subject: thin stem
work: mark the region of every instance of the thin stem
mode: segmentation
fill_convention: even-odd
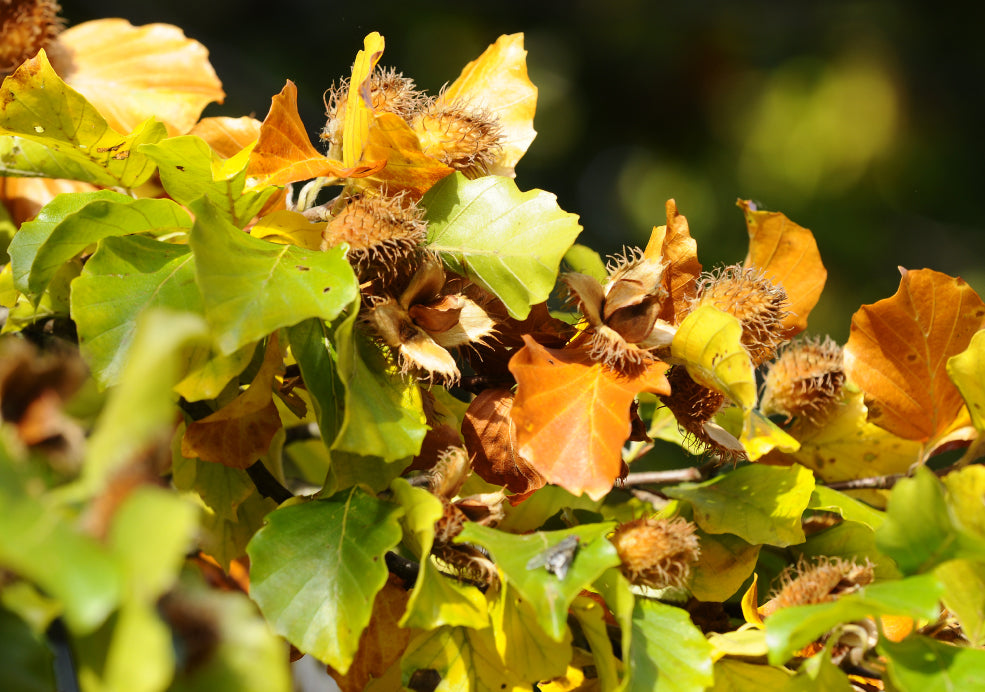
[[[694,467],[686,467],[686,468],[663,471],[637,472],[628,474],[625,479],[616,479],[615,487],[627,487],[646,484],[668,484],[702,480],[702,475],[699,469]]]

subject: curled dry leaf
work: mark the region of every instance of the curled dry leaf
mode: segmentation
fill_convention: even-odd
[[[848,378],[865,392],[870,421],[902,438],[931,443],[951,428],[964,403],[959,391],[946,372],[947,361],[967,348],[973,336],[982,326],[985,315],[985,303],[963,280],[927,269],[909,271],[900,269],[903,274],[898,291],[894,296],[860,308],[852,318],[850,337],[845,347],[845,367]]]
[[[678,212],[675,200],[671,199],[666,202],[667,225],[654,228],[649,241],[644,251],[644,257],[665,263],[661,282],[671,300],[662,302],[659,318],[674,324],[679,322],[678,316],[683,316],[696,292],[697,281],[703,271],[697,256],[697,243],[690,235],[687,219]]]
[[[118,133],[129,133],[151,116],[165,123],[171,136],[188,132],[199,118],[204,107],[214,101],[222,103],[225,96],[218,78],[208,59],[208,50],[197,41],[187,38],[179,27],[165,24],[152,24],[136,27],[123,19],[102,19],[79,24],[61,33],[50,51],[57,72],[69,85],[84,95]]]
[[[384,51],[385,41],[378,32],[372,32],[365,37],[363,50],[357,53],[352,69],[348,92],[345,97],[343,113],[343,136],[342,150],[343,161],[346,166],[354,166],[363,159],[363,153],[374,112],[371,94],[371,77]]]
[[[642,391],[668,395],[670,389],[664,374],[668,365],[655,360],[637,377],[620,376],[590,358],[586,351],[571,349],[547,349],[524,335],[525,346],[513,356],[509,366],[519,384],[511,415],[516,425],[519,454],[549,481],[577,495],[584,492],[594,499],[599,499],[609,491],[622,469],[621,450],[631,431],[630,406],[636,395]]]
[[[510,415],[514,400],[513,393],[507,389],[487,389],[480,393],[471,403],[465,415],[462,425],[462,433],[468,450],[473,456],[472,467],[483,480],[498,485],[502,485],[514,493],[526,493],[541,487],[545,484],[545,478],[517,452],[515,425]]]
[[[789,313],[783,318],[784,338],[789,339],[806,328],[808,315],[818,301],[826,281],[827,272],[822,263],[816,242],[811,231],[792,222],[783,213],[759,211],[748,200],[739,200],[738,205],[744,212],[750,239],[749,250],[743,266],[762,270],[765,277],[775,285],[782,286],[787,295]]]

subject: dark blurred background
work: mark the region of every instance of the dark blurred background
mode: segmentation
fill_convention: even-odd
[[[531,80],[539,87],[535,142],[516,170],[520,189],[543,188],[556,194],[563,209],[579,214],[585,229],[580,241],[606,254],[646,242],[653,225],[664,223],[664,201],[672,196],[689,220],[704,267],[743,260],[748,242],[737,198],[752,198],[765,209],[778,210],[814,232],[830,275],[825,293],[811,318],[810,331],[846,340],[852,311],[894,293],[900,281],[897,266],[927,267],[962,277],[985,296],[985,41],[985,7],[972,4],[960,12],[934,3],[867,0],[814,3],[709,1],[666,3],[629,0],[513,1],[483,3],[286,0],[282,1],[174,0],[165,4],[114,0],[63,0],[63,13],[70,24],[116,15],[138,24],[167,21],[206,45],[228,96],[224,104],[210,106],[205,115],[252,115],[262,119],[287,78],[298,84],[301,115],[314,141],[324,122],[323,92],[347,73],[366,33],[380,30],[387,45],[381,64],[395,67],[434,93],[503,33],[524,32]]]

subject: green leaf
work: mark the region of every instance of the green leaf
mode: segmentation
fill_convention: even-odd
[[[337,373],[335,348],[331,340],[333,333],[329,326],[323,320],[312,318],[303,321],[289,328],[287,332],[292,354],[299,365],[306,389],[310,393],[322,439],[329,446],[343,425],[345,389]]]
[[[811,471],[799,465],[788,467],[757,465],[742,466],[731,472],[702,483],[686,483],[663,489],[668,496],[689,502],[693,506],[695,522],[706,532],[713,534],[731,533],[754,545],[765,544],[782,547],[804,542],[805,536],[801,523],[801,517],[809,502],[814,488],[814,479]]]
[[[974,646],[982,646],[985,642],[985,562],[975,562],[968,560],[952,560],[937,567],[933,572],[945,588],[941,599],[949,611],[954,614],[961,626],[962,632]]]
[[[499,524],[499,529],[512,533],[525,533],[541,527],[548,519],[556,514],[563,508],[580,509],[594,512],[599,510],[602,501],[593,500],[586,494],[576,496],[559,486],[547,485],[535,491],[530,497],[515,506],[506,506],[506,518]]]
[[[348,316],[335,331],[335,343],[338,350],[337,373],[345,388],[345,409],[341,428],[331,447],[331,451],[378,457],[387,462],[395,462],[419,454],[427,428],[420,390],[416,383],[395,373],[378,348],[366,335],[357,330],[358,312],[354,306]]]
[[[837,513],[847,521],[860,523],[874,530],[881,526],[885,518],[885,514],[856,499],[841,492],[819,484],[814,488],[808,508]]]
[[[947,474],[943,479],[947,494],[947,503],[951,510],[956,526],[970,537],[977,538],[985,542],[985,504],[982,500],[985,495],[985,465],[977,464],[959,469]]]
[[[604,536],[615,527],[610,522],[580,526],[562,531],[540,532],[528,535],[514,535],[468,522],[455,542],[471,542],[487,549],[506,579],[535,610],[539,624],[552,639],[559,642],[566,635],[568,607],[580,591],[592,583],[608,568],[619,564],[619,559],[614,547]],[[579,537],[579,546],[564,579],[540,566],[527,568],[529,563],[570,535]]]
[[[43,247],[62,221],[93,203],[101,201],[115,202],[125,204],[134,200],[128,196],[108,190],[100,190],[95,192],[75,193],[59,195],[41,209],[36,218],[23,224],[11,242],[9,249],[14,287],[23,293],[29,292],[30,287],[29,279],[39,251]]]
[[[546,680],[560,676],[566,671],[568,663],[572,659],[571,634],[568,630],[560,643],[548,637],[538,623],[535,608],[518,594],[513,586],[507,583],[492,606],[491,611],[493,625],[492,629],[498,652],[506,669],[523,680],[530,681]]]
[[[714,675],[715,685],[707,692],[761,692],[765,690],[782,690],[791,678],[791,673],[782,668],[756,664],[728,658],[722,658],[714,665]]]
[[[619,667],[608,632],[607,626],[605,621],[606,615],[602,606],[596,601],[585,596],[578,596],[572,604],[571,611],[572,616],[576,619],[589,646],[595,662],[596,671],[603,690],[607,692],[616,689],[619,683]]]
[[[923,575],[904,579],[873,584],[832,602],[784,608],[773,613],[766,621],[767,640],[770,650],[769,661],[776,665],[784,664],[795,653],[838,625],[863,619],[870,616],[889,615],[903,615],[918,619],[935,619],[938,614],[938,602],[942,593],[942,586],[933,575]]]
[[[478,631],[460,627],[447,627],[423,633],[411,641],[401,661],[402,683],[405,687],[432,690],[436,692],[509,692],[531,689],[527,684],[504,666],[496,650],[492,635],[488,628]]]
[[[876,541],[879,548],[896,562],[902,572],[907,575],[928,572],[948,560],[962,558],[976,560],[985,559],[985,540],[969,533],[955,523],[954,516],[945,499],[944,487],[929,469],[921,466],[912,478],[903,479],[895,485],[890,495],[885,522],[876,533]]]
[[[633,617],[636,599],[632,593],[630,584],[618,568],[610,568],[605,571],[593,585],[603,597],[608,608],[619,626],[621,634],[621,649],[624,655],[631,650],[633,635]],[[628,669],[624,668],[623,684],[628,683]]]
[[[798,557],[802,555],[807,558],[825,556],[842,558],[853,561],[858,565],[869,561],[874,567],[875,580],[898,579],[902,576],[894,561],[877,549],[874,531],[863,524],[847,521],[835,525],[811,535],[804,544],[794,547],[793,551]]]
[[[698,562],[695,566],[688,588],[697,600],[713,602],[722,602],[734,595],[754,570],[762,545],[751,545],[739,537],[729,534],[707,534],[699,529],[698,533],[701,550]]]
[[[110,387],[120,382],[133,345],[139,319],[142,313],[149,308],[165,308],[199,314],[203,312],[201,295],[195,282],[195,266],[194,257],[187,246],[170,244],[139,236],[104,239],[72,286],[71,303],[72,315],[77,325],[81,349],[100,387]]]
[[[197,282],[202,292],[206,317],[215,334],[221,352],[228,354],[281,328],[293,325],[311,317],[332,320],[356,299],[358,292],[355,276],[344,256],[344,246],[338,246],[325,252],[316,252],[289,245],[279,245],[253,238],[229,223],[214,205],[205,199],[192,204],[197,219],[191,230],[190,245],[195,257]]]
[[[48,692],[57,688],[53,674],[52,655],[46,641],[41,637],[34,635],[26,624],[22,620],[6,609],[0,607],[0,641],[4,642],[0,649],[0,667],[4,672],[4,687],[11,692]]]
[[[897,644],[882,639],[876,650],[887,658],[887,673],[895,688],[900,690],[924,692],[950,692],[958,690],[981,690],[985,681],[985,650],[954,646],[924,636],[914,635]]]
[[[685,610],[655,601],[637,598],[632,617],[632,643],[626,658],[629,670],[627,690],[631,692],[635,690],[653,692],[700,692],[714,683],[713,674],[712,647],[698,628],[694,626]]]
[[[330,498],[280,508],[268,514],[267,525],[256,534],[247,549],[250,560],[251,597],[256,601],[271,627],[302,651],[310,654],[344,674],[352,663],[360,635],[369,623],[374,598],[386,581],[388,572],[383,555],[401,541],[399,518],[404,511],[397,505],[380,501],[356,486]]]
[[[190,135],[167,138],[159,143],[142,146],[141,151],[157,163],[163,187],[173,199],[186,206],[204,196],[229,221],[238,228],[242,228],[258,213],[273,194],[277,192],[277,187],[266,187],[244,193],[247,159],[243,158],[243,165],[237,170],[230,172],[222,169],[222,161],[202,138]]]
[[[489,175],[469,182],[461,173],[454,173],[433,186],[422,200],[422,206],[427,209],[429,249],[438,253],[449,268],[484,287],[504,303],[512,317],[523,320],[528,314],[531,306],[546,301],[554,287],[560,262],[581,230],[576,216],[560,209],[554,195],[540,190],[521,192],[510,178]]]
[[[590,276],[604,285],[609,278],[609,274],[605,263],[598,252],[584,245],[575,242],[564,255],[564,262],[570,267],[572,271]]]
[[[831,648],[835,642],[829,640],[822,651],[803,662],[796,676],[789,680],[782,692],[813,692],[818,689],[826,692],[855,692],[855,688],[844,671],[834,664],[831,659]]]
[[[68,177],[106,187],[133,188],[146,181],[155,170],[153,162],[139,152],[140,145],[159,141],[167,135],[164,124],[150,119],[127,137],[112,130],[105,120],[83,96],[66,85],[53,70],[43,50],[36,58],[27,61],[3,82],[0,93],[0,134],[13,135],[45,147],[45,156],[39,156],[39,147],[8,140],[0,145],[0,174],[60,178]]]

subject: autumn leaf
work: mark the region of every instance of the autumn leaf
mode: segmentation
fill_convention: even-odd
[[[373,116],[370,79],[384,50],[385,42],[382,36],[377,32],[373,32],[364,37],[364,48],[357,53],[352,69],[348,92],[345,99],[342,154],[344,164],[349,167],[354,166],[363,159],[363,152]]]
[[[964,281],[929,269],[909,271],[902,269],[900,288],[894,296],[860,308],[852,318],[850,337],[844,349],[846,374],[865,392],[870,421],[905,439],[932,442],[947,432],[957,418],[964,403],[960,392],[948,376],[946,369],[948,359],[964,351],[982,325],[985,314],[985,303]]]
[[[316,251],[320,250],[322,241],[322,233],[328,222],[311,222],[302,213],[288,210],[278,210],[259,219],[250,229],[251,236],[279,244],[291,244],[310,250]]]
[[[384,112],[373,116],[367,133],[363,155],[363,161],[379,161],[379,166],[370,178],[373,182],[386,188],[389,194],[397,194],[406,190],[414,199],[418,199],[438,181],[454,172],[451,168],[424,153],[417,136],[400,115]]]
[[[810,231],[791,221],[782,213],[756,210],[754,205],[746,200],[739,200],[737,204],[744,211],[750,240],[749,250],[743,266],[747,268],[753,267],[763,270],[767,279],[785,289],[789,302],[789,313],[783,320],[786,339],[791,338],[806,328],[808,315],[818,301],[826,280],[827,272],[822,263],[815,239]]]
[[[687,219],[678,212],[675,200],[671,199],[666,202],[667,224],[653,229],[650,239],[644,251],[644,258],[665,262],[661,283],[671,298],[662,307],[658,317],[671,323],[678,323],[676,315],[683,314],[690,298],[694,297],[698,278],[701,274],[702,268],[697,256],[697,244],[690,234]]]
[[[192,128],[205,106],[214,101],[222,103],[225,96],[218,78],[208,59],[208,51],[197,41],[187,38],[179,27],[160,23],[137,27],[122,19],[102,19],[79,24],[61,33],[52,49],[52,59],[58,72],[67,83],[85,96],[116,131],[126,134],[151,117],[164,121],[170,135],[183,134]]]
[[[544,478],[517,452],[516,429],[511,415],[514,399],[513,393],[507,389],[492,388],[482,391],[470,404],[462,423],[462,434],[467,448],[472,456],[472,469],[485,481],[504,486],[514,493],[523,494],[544,486]]]
[[[522,33],[502,36],[478,58],[466,65],[459,77],[438,97],[438,104],[466,103],[495,117],[503,133],[501,145],[502,153],[490,170],[491,174],[515,177],[514,167],[537,135],[533,124],[538,89],[528,78]]]
[[[8,210],[13,224],[18,227],[37,216],[40,210],[60,194],[72,193],[92,192],[97,189],[91,184],[82,181],[32,177],[14,177],[0,176],[0,201]]]
[[[653,362],[638,378],[622,377],[590,359],[584,351],[547,349],[524,334],[525,346],[514,355],[509,366],[519,385],[511,414],[516,425],[518,453],[549,481],[576,495],[584,493],[597,500],[610,490],[621,469],[621,449],[630,434],[629,408],[637,393],[644,391],[660,394],[669,394],[669,386],[664,374],[668,366],[660,361]]]
[[[252,117],[244,116],[239,118],[227,117],[216,117],[204,118],[195,124],[188,134],[199,137],[207,142],[212,150],[221,157],[227,159],[237,154],[243,149],[257,141],[261,128],[261,122]]]
[[[207,417],[189,424],[182,440],[181,451],[183,456],[226,465],[235,468],[245,469],[267,452],[274,435],[282,426],[277,409],[272,400],[272,388],[276,372],[281,366],[282,355],[275,333],[269,340],[263,363],[250,386],[230,403]]]
[[[339,162],[326,157],[316,150],[311,143],[297,110],[297,88],[289,79],[280,93],[271,99],[271,107],[260,128],[259,138],[250,158],[247,172],[254,187],[270,185],[280,185],[323,176],[341,178],[365,176],[381,168],[384,162],[363,166],[353,165],[347,168]]]

